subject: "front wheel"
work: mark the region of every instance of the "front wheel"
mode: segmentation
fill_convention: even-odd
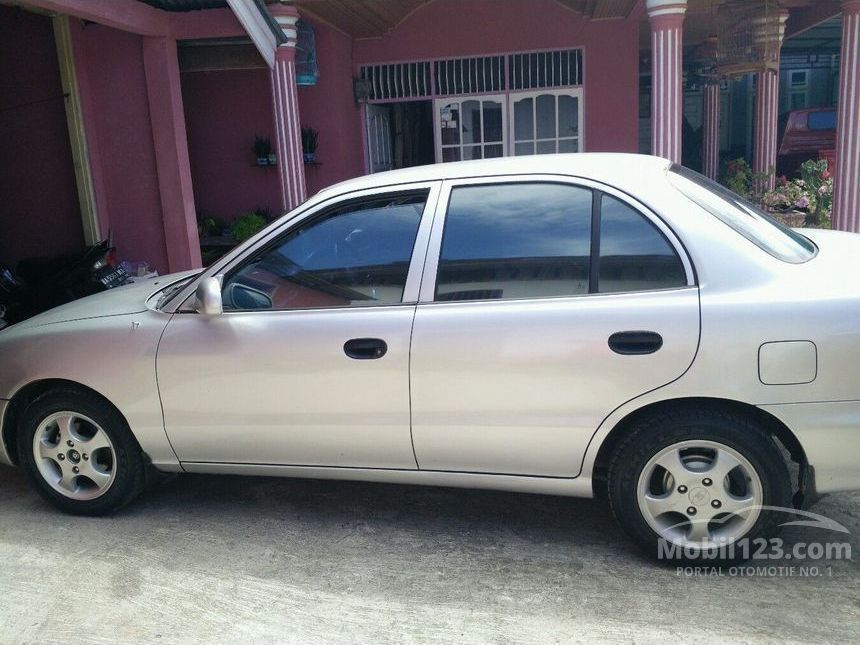
[[[650,416],[635,426],[615,452],[609,467],[609,500],[615,518],[624,529],[651,557],[675,563],[712,565],[742,561],[750,557],[759,541],[776,536],[781,519],[772,507],[791,507],[791,482],[785,460],[769,435],[741,414],[729,411],[689,409]]]
[[[139,494],[145,484],[145,466],[141,450],[123,417],[112,407],[90,393],[66,390],[47,393],[35,399],[24,411],[19,429],[19,462],[26,470],[37,490],[43,497],[63,511],[81,515],[102,515],[121,508]]]

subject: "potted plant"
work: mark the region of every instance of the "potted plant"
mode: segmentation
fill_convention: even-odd
[[[275,155],[273,154],[271,142],[268,138],[255,135],[253,149],[256,159],[257,166],[262,166],[275,165]]]
[[[762,199],[763,204],[773,212],[779,213],[783,222],[792,226],[829,227],[833,200],[833,181],[828,169],[827,160],[808,160],[801,165],[801,178],[790,180],[784,177],[778,178],[774,189],[765,193]]]
[[[302,136],[302,144],[304,163],[316,163],[316,152],[318,145],[319,132],[314,129],[309,127],[303,127],[301,132]]]

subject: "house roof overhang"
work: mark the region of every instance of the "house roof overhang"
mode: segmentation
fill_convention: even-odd
[[[381,37],[396,27],[405,19],[433,0],[293,0],[292,4],[302,13],[319,19],[333,26],[342,32],[355,38],[366,38]],[[598,20],[627,18],[641,0],[554,0],[559,4],[590,19]]]

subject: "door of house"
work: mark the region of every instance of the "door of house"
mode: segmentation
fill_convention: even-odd
[[[393,130],[392,107],[388,105],[369,104],[366,106],[368,166],[371,173],[376,173],[393,169]]]
[[[583,121],[582,88],[573,89],[551,90],[547,89],[523,92],[514,92],[509,95],[511,119],[509,137],[512,144],[511,154],[516,155],[546,154],[580,152],[584,150],[583,139]]]
[[[436,135],[436,162],[442,162],[499,157],[507,155],[507,107],[504,95],[483,95],[468,97],[450,97],[434,100],[434,124]]]

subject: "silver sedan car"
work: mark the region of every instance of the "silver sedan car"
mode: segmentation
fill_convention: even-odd
[[[42,496],[66,512],[90,515],[112,512],[136,498],[153,471],[347,479],[492,489],[584,497],[605,495],[621,527],[653,556],[662,540],[693,554],[740,540],[774,536],[780,522],[776,509],[805,506],[819,493],[860,488],[860,281],[860,236],[837,232],[787,229],[712,181],[660,158],[615,154],[580,154],[443,164],[366,176],[326,189],[202,272],[162,277],[73,302],[0,332],[0,461],[23,467]]]

